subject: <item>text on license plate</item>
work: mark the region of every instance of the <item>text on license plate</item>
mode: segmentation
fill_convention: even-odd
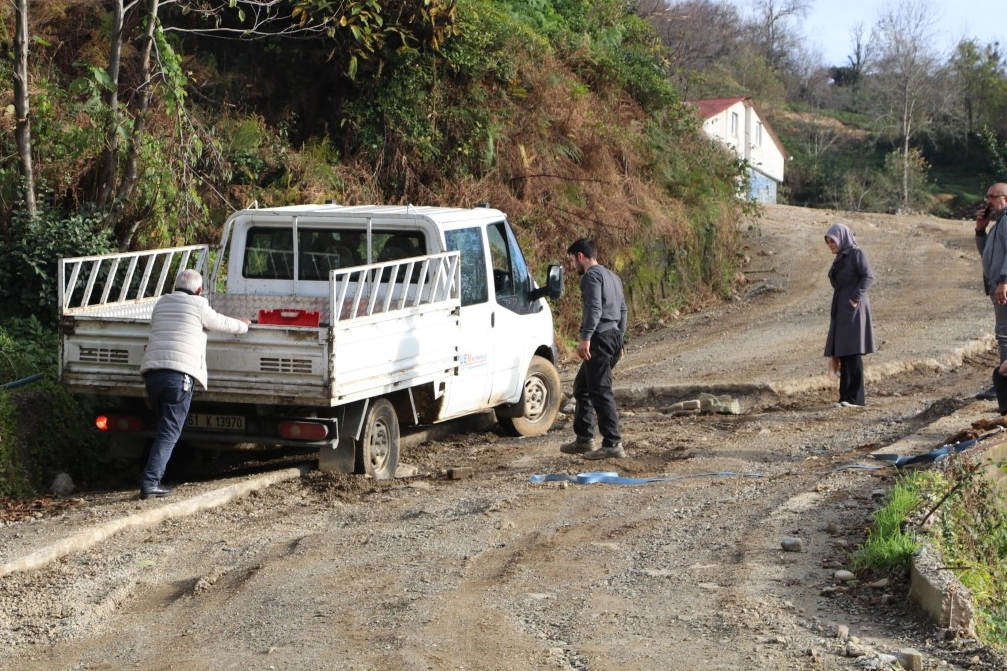
[[[186,427],[190,429],[207,430],[214,430],[243,431],[245,428],[245,417],[238,415],[228,415],[197,413],[190,413],[187,418]]]

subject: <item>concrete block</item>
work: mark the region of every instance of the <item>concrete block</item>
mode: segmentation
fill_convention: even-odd
[[[901,666],[907,671],[923,671],[923,657],[921,653],[914,649],[910,648],[906,648],[895,653],[896,658]]]
[[[399,463],[396,468],[394,476],[396,478],[408,478],[417,476],[419,473],[419,468],[414,465],[410,465]]]
[[[717,396],[705,393],[700,393],[699,400],[702,408],[711,412],[716,412],[728,414],[740,414],[740,403],[738,399],[727,395]]]
[[[474,470],[470,467],[457,467],[448,469],[447,474],[448,479],[455,480],[459,480],[474,477]]]
[[[967,632],[970,636],[974,636],[975,618],[975,610],[972,595],[950,571],[938,569],[945,564],[937,551],[930,544],[924,544],[914,557],[911,569],[910,595],[936,623],[940,627]]]

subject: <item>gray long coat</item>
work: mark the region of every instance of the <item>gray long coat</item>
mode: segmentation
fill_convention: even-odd
[[[834,290],[830,316],[830,324],[825,349],[825,356],[845,356],[875,352],[875,345],[869,299],[867,291],[874,283],[874,275],[865,253],[858,246],[841,250],[836,256],[829,272],[829,278]],[[850,298],[860,301],[855,309],[850,304]]]

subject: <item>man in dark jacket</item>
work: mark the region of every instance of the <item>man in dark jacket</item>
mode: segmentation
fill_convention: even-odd
[[[996,183],[990,186],[985,197],[986,204],[978,211],[975,226],[977,248],[981,255],[985,289],[993,302],[995,322],[995,335],[999,351],[999,361],[1007,360],[1007,225],[1004,220],[1007,215],[1007,183]],[[996,398],[995,388],[991,388],[977,395],[978,398]],[[987,232],[987,228],[992,221],[993,227]]]
[[[577,354],[583,360],[574,382],[574,395],[576,406],[573,427],[577,439],[560,447],[561,451],[568,454],[580,454],[586,459],[622,458],[626,456],[621,439],[618,414],[612,388],[612,369],[623,355],[623,343],[627,325],[627,312],[621,280],[616,274],[598,263],[595,245],[591,240],[581,238],[567,249],[571,266],[581,277],[580,283],[583,307]],[[600,448],[594,449],[594,429],[595,417],[603,440]]]

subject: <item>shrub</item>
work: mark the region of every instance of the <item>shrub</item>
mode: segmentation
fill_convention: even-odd
[[[17,447],[17,408],[8,391],[0,390],[0,496],[24,497],[28,495],[32,489],[20,464]]]
[[[79,487],[107,480],[101,446],[92,432],[89,419],[80,403],[55,381],[47,380],[34,385],[9,392],[0,392],[0,462],[0,494],[12,496],[36,495],[47,490],[54,476],[61,472],[68,472]]]
[[[103,477],[99,446],[91,431],[90,419],[78,401],[56,382],[58,370],[57,333],[33,316],[7,319],[0,326],[0,384],[23,380],[31,383],[6,390],[0,389],[0,495],[23,497],[45,492],[55,474],[68,471],[76,482],[94,481]],[[29,379],[37,373],[43,377],[36,382]]]
[[[34,314],[26,318],[22,317],[8,319],[0,325],[0,384],[22,379],[40,373],[54,380],[58,372],[58,350],[57,335],[54,330],[43,325]]]
[[[42,206],[33,220],[23,210],[15,211],[6,239],[0,239],[0,317],[27,317],[33,315],[45,325],[55,324],[58,314],[58,258],[112,252],[115,248],[110,230],[103,230],[101,217],[77,213],[64,217],[54,210]]]
[[[963,455],[950,461],[939,488],[935,488],[935,495],[940,496],[940,514],[931,534],[943,552],[946,564],[972,593],[977,605],[977,632],[982,639],[1002,652],[1007,652],[1007,501],[984,471],[989,468],[1007,471],[1007,462],[992,464]]]

